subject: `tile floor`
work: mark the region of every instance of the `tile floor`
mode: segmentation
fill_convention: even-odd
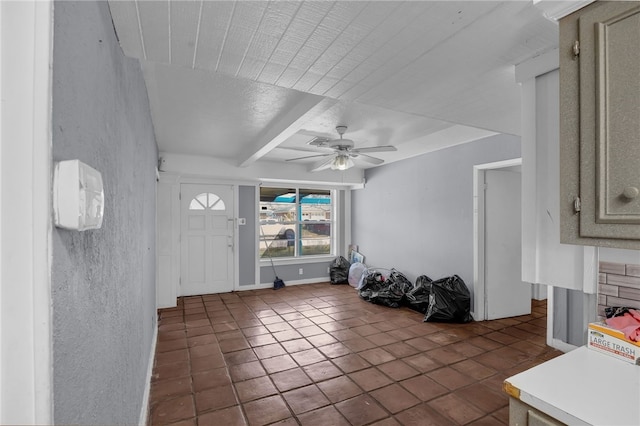
[[[351,286],[322,283],[286,287],[276,291],[270,289],[180,298],[178,307],[159,310],[159,332],[151,390],[149,424],[200,425],[412,425],[499,425],[508,423],[508,400],[500,389],[503,379],[561,354],[545,345],[546,303],[533,301],[532,315],[499,320],[461,324],[422,323],[423,315],[405,308],[394,309],[363,302]]]

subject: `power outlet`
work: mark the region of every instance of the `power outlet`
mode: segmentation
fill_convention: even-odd
[[[327,273],[330,273],[330,268],[328,265],[327,269]]]
[[[299,268],[299,275],[303,275],[303,268]]]

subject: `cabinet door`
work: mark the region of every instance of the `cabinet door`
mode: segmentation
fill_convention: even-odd
[[[579,196],[580,203],[574,223],[577,241],[562,241],[631,248],[640,246],[640,187],[640,5],[636,2],[597,2],[579,12],[568,25],[575,27],[576,38],[572,39],[561,33],[562,52],[561,57],[561,95],[567,108],[560,111],[564,128],[561,134],[563,139],[577,138],[576,151],[564,147],[563,160],[569,156],[568,163],[576,157],[579,164],[577,184],[579,189],[573,200],[565,193],[561,201],[574,207],[573,201]],[[573,46],[576,42],[580,52],[573,52]],[[567,128],[571,128],[572,135],[568,137]],[[574,105],[568,105],[569,99],[573,99]],[[568,78],[578,80],[570,84]],[[563,66],[566,72],[562,80]]]

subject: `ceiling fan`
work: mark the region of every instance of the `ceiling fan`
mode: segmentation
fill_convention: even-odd
[[[340,125],[335,128],[341,138],[332,140],[321,137],[316,137],[307,144],[318,147],[333,149],[333,153],[318,154],[290,159],[285,161],[293,161],[318,157],[326,157],[314,164],[311,170],[313,172],[329,168],[336,170],[346,170],[355,165],[352,159],[356,158],[372,164],[377,165],[384,163],[384,160],[368,155],[368,153],[398,151],[395,147],[390,145],[382,146],[358,148],[354,148],[354,142],[349,139],[344,139],[343,136],[348,126]]]

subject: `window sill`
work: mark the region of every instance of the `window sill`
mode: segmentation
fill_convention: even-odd
[[[318,256],[311,256],[295,258],[273,258],[273,263],[276,265],[293,265],[302,264],[319,263],[323,263],[332,261],[337,257],[334,255],[320,255]],[[261,267],[266,266],[271,266],[271,261],[267,258],[261,258],[259,262]]]

